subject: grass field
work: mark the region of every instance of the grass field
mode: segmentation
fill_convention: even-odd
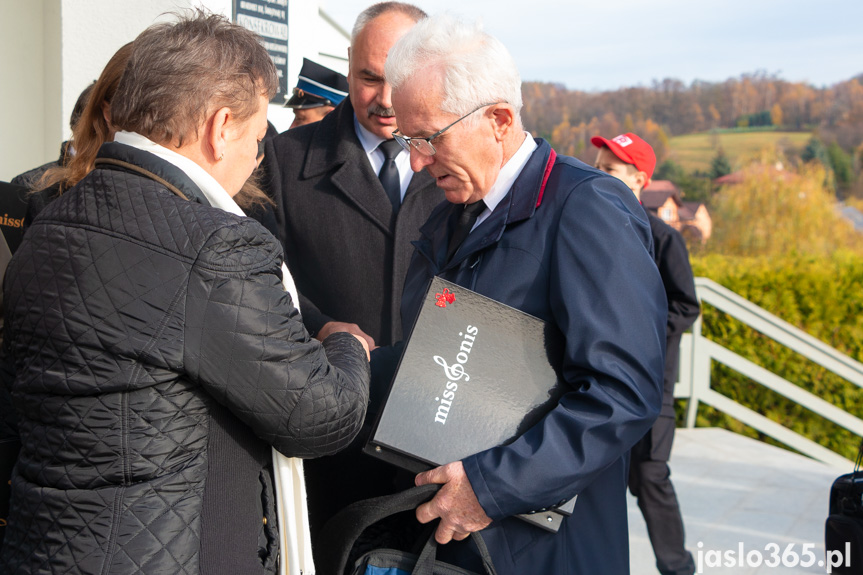
[[[803,132],[756,131],[713,133],[708,132],[678,136],[670,139],[670,151],[669,158],[681,165],[688,173],[696,170],[709,171],[711,161],[716,153],[717,145],[721,145],[733,168],[737,169],[749,159],[756,158],[763,148],[775,149],[778,144],[788,151],[794,150],[798,155],[811,137],[811,133]]]

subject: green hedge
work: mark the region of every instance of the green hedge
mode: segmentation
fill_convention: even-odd
[[[789,257],[777,259],[732,257],[713,255],[692,258],[694,275],[707,277],[859,361],[863,359],[863,254],[837,253],[828,258]],[[863,417],[863,390],[786,348],[709,305],[704,305],[702,333],[708,338],[858,417]],[[711,374],[711,384],[713,389],[850,459],[854,459],[861,438],[714,361]],[[725,427],[746,435],[774,442],[730,417],[707,406],[700,405],[696,425]]]

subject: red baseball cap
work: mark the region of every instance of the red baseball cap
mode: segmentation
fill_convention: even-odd
[[[651,146],[638,136],[632,133],[625,133],[617,136],[611,140],[598,136],[591,138],[591,142],[595,147],[600,148],[604,146],[608,147],[619,159],[627,163],[635,166],[637,170],[645,172],[649,180],[652,176],[656,162],[656,156]]]

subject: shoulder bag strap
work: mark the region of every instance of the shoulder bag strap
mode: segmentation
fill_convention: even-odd
[[[437,546],[433,531],[419,556],[411,575],[434,575],[434,568]],[[479,551],[483,564],[484,570],[487,575],[497,575],[497,573],[487,547],[483,539],[479,533],[475,532],[470,534],[472,540]]]
[[[420,487],[416,487],[391,495],[363,500],[347,506],[330,519],[322,529],[316,545],[328,550],[322,556],[318,566],[320,573],[342,574],[353,544],[366,528],[391,515],[414,509],[432,498],[442,485],[431,484]]]

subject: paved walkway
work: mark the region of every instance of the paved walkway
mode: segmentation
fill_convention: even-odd
[[[702,559],[701,573],[720,575],[774,575],[826,573],[824,546],[824,524],[827,516],[830,486],[836,477],[851,470],[854,465],[849,462],[848,469],[837,469],[779,448],[718,428],[677,429],[671,460],[672,479],[679,498],[684,519],[687,545],[696,560],[696,569]],[[656,575],[655,560],[642,517],[633,497],[629,496],[631,575]],[[811,567],[789,566],[793,553],[803,561],[811,560],[815,563]],[[761,553],[763,564],[755,566],[756,552]],[[751,560],[740,559],[740,545]],[[782,556],[789,544],[793,545],[784,562]],[[770,557],[775,549],[778,545],[778,557]],[[804,550],[811,550],[813,557],[804,555]],[[731,551],[732,566],[726,566]],[[767,566],[768,561],[778,565]]]

